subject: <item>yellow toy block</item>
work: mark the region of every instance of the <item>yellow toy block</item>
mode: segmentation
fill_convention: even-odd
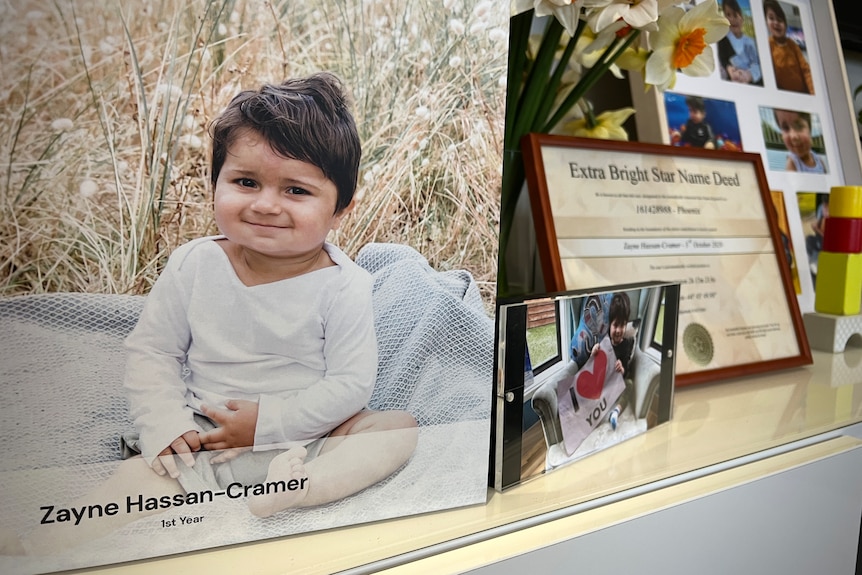
[[[829,214],[831,217],[844,218],[862,218],[862,186],[834,186],[830,188],[829,201]]]
[[[859,314],[862,307],[862,253],[849,254],[821,251],[818,257],[818,265],[815,294],[815,308],[817,312],[836,315],[852,315]]]

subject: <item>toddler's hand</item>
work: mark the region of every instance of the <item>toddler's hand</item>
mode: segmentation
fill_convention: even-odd
[[[253,446],[258,413],[258,403],[246,400],[228,400],[225,404],[226,409],[216,409],[205,405],[201,407],[205,415],[214,421],[219,427],[200,434],[200,443],[208,450],[222,450],[232,448]]]
[[[240,448],[233,448],[227,449],[212,458],[211,461],[213,463],[221,463],[229,461],[234,459],[244,452],[248,451],[252,448],[248,447],[242,447]]]
[[[174,458],[174,454],[178,455],[187,466],[192,467],[195,462],[193,454],[201,449],[201,442],[197,431],[193,430],[185,433],[177,438],[154,459],[151,466],[154,471],[159,475],[163,476],[167,474],[172,478],[177,478],[179,474]]]
[[[621,360],[617,359],[614,366],[615,371],[620,373],[624,375],[624,370],[622,365]]]
[[[731,78],[734,82],[741,83],[750,83],[752,79],[752,75],[749,70],[739,69],[734,69],[731,74]]]

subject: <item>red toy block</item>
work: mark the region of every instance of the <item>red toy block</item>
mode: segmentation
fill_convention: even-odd
[[[831,215],[825,218],[825,224],[822,249],[829,252],[840,253],[858,253],[862,252],[862,218],[848,218],[832,217]]]

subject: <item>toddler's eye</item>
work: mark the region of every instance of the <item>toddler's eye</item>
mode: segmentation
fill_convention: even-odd
[[[255,181],[249,178],[239,178],[237,181],[238,185],[242,187],[255,187],[256,184]]]
[[[306,189],[299,187],[294,186],[287,188],[286,193],[289,195],[309,195],[310,193]]]

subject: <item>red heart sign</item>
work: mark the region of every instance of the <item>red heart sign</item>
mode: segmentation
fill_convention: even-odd
[[[593,358],[593,372],[583,370],[578,374],[577,379],[576,386],[578,394],[588,399],[596,400],[600,398],[604,385],[607,363],[607,358],[606,354],[603,350],[599,349]]]

